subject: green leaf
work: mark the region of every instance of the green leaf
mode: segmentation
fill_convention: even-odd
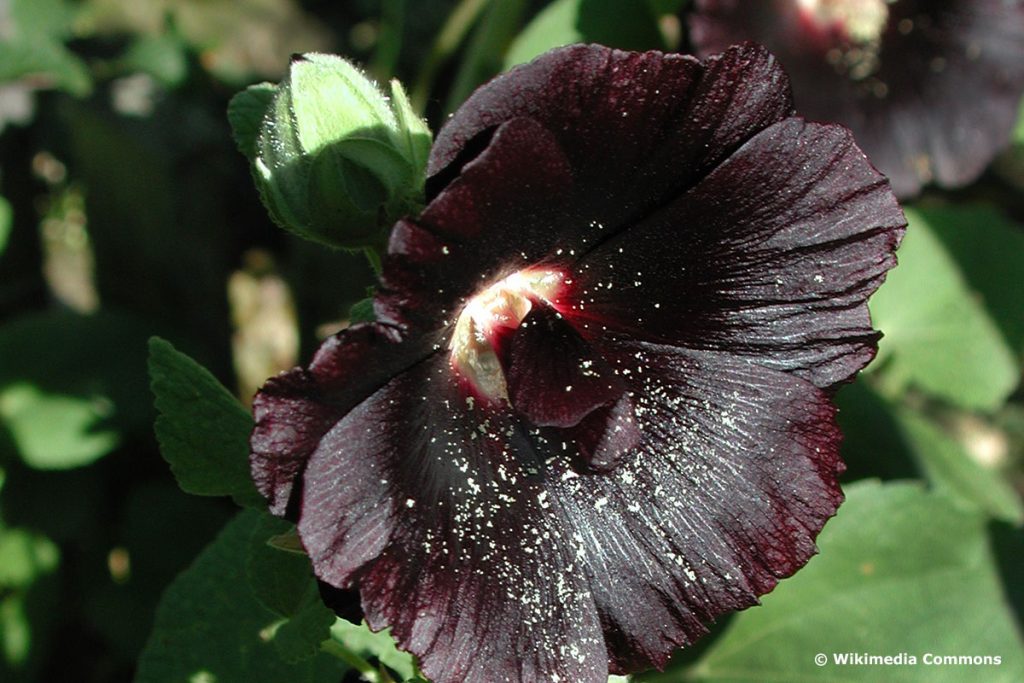
[[[253,424],[250,415],[234,397],[204,368],[187,356],[179,352],[167,341],[154,337],[149,342],[149,370],[158,416],[155,429],[161,452],[183,490],[198,495],[220,496],[231,495],[239,505],[262,506],[262,498],[256,491],[249,474],[248,441]]]
[[[244,578],[244,559],[254,531],[264,513],[243,510],[199,556],[194,563],[169,586],[160,602],[153,631],[139,661],[136,683],[166,683],[170,681],[265,682],[337,683],[344,670],[344,664],[321,653],[297,663],[285,661],[273,642],[282,625],[280,616],[260,605]]]
[[[61,469],[86,465],[105,455],[116,447],[124,433],[148,431],[152,418],[145,378],[144,344],[147,334],[146,325],[130,316],[109,311],[86,316],[60,311],[46,311],[25,315],[0,326],[0,430],[6,431],[19,455],[26,464],[39,469]]]
[[[294,529],[294,525],[265,513],[254,526],[246,561],[246,574],[255,595],[265,607],[284,617],[290,617],[301,611],[309,599],[311,593],[319,600],[310,561],[307,555],[284,551],[270,545],[270,540]],[[328,634],[325,626],[324,635],[317,642],[327,639]]]
[[[7,529],[0,526],[0,678],[14,682],[36,680],[33,675],[42,663],[46,650],[45,640],[55,625],[53,617],[57,606],[56,573],[60,558],[58,547],[48,538],[23,529]]]
[[[0,257],[4,252],[12,229],[13,217],[13,212],[10,203],[4,198],[0,196]]]
[[[56,545],[47,538],[23,529],[5,529],[0,526],[0,587],[9,589],[29,587],[40,576],[51,573],[56,569],[59,562],[59,551]]]
[[[841,453],[847,465],[846,478],[853,479],[878,476],[888,479],[926,478],[934,487],[973,509],[982,511],[996,518],[1016,523],[1024,522],[1024,509],[1020,498],[1001,472],[985,466],[973,458],[953,435],[938,422],[910,406],[885,399],[862,378],[849,387],[843,387],[836,400],[839,411],[839,424],[844,436]]]
[[[445,106],[445,112],[451,112],[458,108],[474,89],[501,71],[503,66],[503,58],[521,24],[528,3],[524,0],[503,0],[490,3],[475,28],[468,46],[464,52],[453,83],[449,90]]]
[[[76,96],[86,96],[92,89],[91,77],[85,64],[73,53],[63,46],[63,40],[70,36],[75,8],[64,0],[11,0],[4,12],[4,36],[0,43],[0,83],[32,75],[36,83],[64,90]]]
[[[330,630],[332,638],[341,643],[350,650],[366,658],[375,658],[401,676],[403,681],[416,678],[415,660],[411,654],[398,650],[388,628],[375,633],[364,623],[356,625],[343,619],[337,619]]]
[[[188,76],[188,60],[185,44],[174,34],[161,34],[159,35],[142,35],[134,41],[124,56],[125,66],[129,69],[143,72],[149,74],[167,88],[174,88],[182,84]]]
[[[39,469],[64,469],[88,465],[113,450],[120,442],[119,432],[101,426],[113,414],[113,405],[102,399],[90,399],[47,393],[30,384],[11,384],[0,390],[0,421],[6,428],[23,461],[30,466]]]
[[[312,572],[311,562],[306,554],[279,549],[271,542],[295,530],[293,524],[264,513],[254,526],[246,562],[246,575],[254,594],[263,606],[286,619],[275,629],[273,641],[279,655],[287,661],[296,662],[312,657],[319,651],[321,643],[330,637],[330,629],[335,619],[334,613],[324,605]]]
[[[31,75],[36,83],[66,91],[73,95],[81,97],[89,94],[92,89],[92,80],[86,66],[76,55],[65,48],[60,42],[44,37],[35,37],[20,35],[18,37],[0,41],[0,82],[14,81]]]
[[[18,35],[42,36],[59,39],[68,37],[71,33],[72,24],[74,19],[75,9],[68,0],[9,0],[9,17]]]
[[[580,0],[555,0],[541,11],[527,26],[512,43],[505,57],[505,69],[518,64],[527,62],[550,49],[561,46],[581,42],[584,38],[575,25],[579,10]]]
[[[249,87],[233,96],[228,105],[227,115],[232,131],[233,138],[240,152],[251,162],[257,157],[257,145],[261,124],[274,98],[275,86],[270,83],[260,83]]]
[[[762,599],[764,604],[739,614],[689,671],[643,676],[644,681],[735,681],[914,681],[963,680],[968,673],[992,683],[1024,680],[1024,647],[1005,599],[988,540],[983,516],[960,509],[943,496],[910,484],[881,485],[867,481],[847,488],[848,499],[819,537],[820,555]],[[890,655],[905,653],[918,659],[914,666],[838,666],[831,661],[834,652]],[[1002,657],[1001,665],[968,668],[922,664],[925,653],[944,655],[989,655]],[[823,667],[814,663],[816,653],[824,653],[831,660]]]
[[[928,225],[956,263],[969,287],[974,298],[979,301],[998,327],[1019,358],[1024,354],[1024,286],[1017,286],[1024,271],[1024,230],[995,208],[982,205],[963,205],[920,209],[916,212]]]
[[[349,311],[349,320],[351,324],[363,322],[372,322],[376,320],[373,304],[374,300],[372,296],[361,300],[352,305]]]
[[[301,609],[279,626],[274,635],[273,641],[276,651],[283,660],[290,662],[301,662],[317,655],[320,651],[321,643],[330,637],[330,629],[336,618],[333,612],[322,603],[318,594],[314,593],[314,599],[305,603]]]
[[[619,0],[556,0],[541,11],[514,41],[505,58],[505,68],[528,61],[549,49],[575,43],[596,43],[628,50],[640,50],[664,48],[663,40],[658,28],[657,19],[648,3],[624,3]]]
[[[1019,370],[1015,357],[996,324],[972,291],[956,261],[935,233],[924,213],[907,210],[910,225],[899,253],[900,265],[890,273],[886,282],[870,301],[874,324],[885,333],[874,368],[884,368],[886,378],[890,383],[915,385],[931,394],[967,408],[989,410],[997,409],[1018,384]]]
[[[972,508],[983,512],[993,517],[1017,524],[1024,522],[1024,503],[1010,484],[997,472],[983,466],[972,458],[955,440],[927,418],[907,408],[894,407],[893,411],[911,447],[911,451],[921,468],[937,490],[942,491]]]

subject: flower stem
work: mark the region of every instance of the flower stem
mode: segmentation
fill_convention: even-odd
[[[321,643],[321,650],[343,661],[361,674],[362,678],[370,683],[383,683],[379,671],[365,659],[355,653],[342,643],[332,636]]]

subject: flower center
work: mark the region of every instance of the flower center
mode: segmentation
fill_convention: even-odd
[[[837,24],[843,28],[852,42],[862,44],[875,43],[879,38],[888,18],[888,4],[895,0],[798,0],[798,4],[824,29]]]
[[[456,323],[450,346],[452,367],[483,397],[491,400],[508,399],[508,388],[499,356],[502,340],[517,328],[533,307],[535,301],[542,301],[550,304],[556,297],[563,284],[564,276],[559,271],[540,269],[525,269],[509,276],[471,298],[462,311]]]

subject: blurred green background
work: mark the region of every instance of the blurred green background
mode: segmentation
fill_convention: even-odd
[[[373,274],[361,255],[325,250],[273,227],[257,197],[246,161],[233,145],[224,111],[231,96],[250,83],[280,80],[292,53],[325,50],[353,58],[381,81],[398,76],[434,130],[474,87],[506,67],[560,44],[587,40],[629,49],[686,49],[685,3],[678,0],[440,0],[0,0],[0,681],[131,681],[163,591],[237,511],[229,500],[189,496],[179,490],[152,437],[154,413],[146,369],[146,338],[160,334],[211,370],[245,404],[264,378],[307,358],[323,337],[345,325],[349,307],[364,296]],[[755,610],[736,617],[657,680],[791,677],[807,670],[812,654],[830,647],[885,648],[892,653],[941,645],[954,655],[1008,650],[1004,667],[979,673],[977,680],[1020,680],[1020,632],[1024,456],[1024,396],[1020,389],[1024,334],[1024,128],[1019,125],[1015,141],[975,185],[955,192],[930,191],[907,206],[910,225],[899,266],[872,304],[876,325],[887,333],[878,359],[862,378],[839,394],[848,480],[916,480],[920,485],[860,483],[821,543],[829,551]],[[959,680],[955,669],[897,671],[908,680]],[[809,615],[805,624],[771,621],[793,613]],[[962,641],[941,640],[959,629],[967,632]]]

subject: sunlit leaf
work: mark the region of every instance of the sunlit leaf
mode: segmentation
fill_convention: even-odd
[[[59,561],[59,550],[49,539],[22,529],[4,529],[0,526],[0,586],[10,589],[27,587],[41,575],[50,573],[55,570]]]
[[[659,32],[655,16],[649,3],[625,3],[618,0],[557,0],[542,10],[514,41],[505,57],[505,68],[525,62],[550,49],[574,43],[591,42],[623,49],[638,50],[664,48],[663,40]]]
[[[102,425],[113,412],[113,405],[101,397],[91,399],[46,393],[29,384],[12,384],[0,390],[0,421],[7,429],[23,461],[30,466],[41,469],[62,469],[87,465],[113,450],[119,443],[119,433]]]
[[[70,33],[75,10],[73,4],[67,0],[9,0],[9,17],[15,31],[21,35],[42,36],[57,38],[67,37]]]
[[[332,637],[349,649],[367,658],[375,658],[401,676],[403,681],[415,678],[416,670],[414,659],[409,653],[398,651],[388,629],[376,633],[372,632],[365,623],[357,625],[342,619],[338,619],[331,628]]]
[[[736,616],[727,630],[685,674],[685,681],[794,680],[862,681],[960,681],[970,674],[988,682],[1010,682],[1024,680],[1024,645],[1006,601],[986,534],[985,516],[960,509],[939,493],[928,493],[914,484],[879,485],[868,481],[847,488],[848,500],[819,537],[820,555],[790,579],[784,581],[756,607]],[[916,666],[843,666],[833,663],[835,653],[908,654],[918,658]],[[945,655],[999,655],[1002,664],[972,667],[937,666],[921,663],[926,653]],[[644,681],[672,682],[684,679],[680,671],[642,677]],[[825,666],[817,665],[814,658],[820,652],[827,657]]]
[[[25,463],[44,470],[86,465],[105,455],[118,445],[124,431],[148,432],[152,413],[147,404],[144,367],[145,328],[138,320],[108,311],[85,317],[55,310],[21,316],[0,327],[0,424]]]
[[[992,410],[1000,406],[1018,383],[1019,371],[1015,356],[992,317],[972,290],[955,258],[936,234],[925,214],[908,209],[909,228],[899,252],[900,265],[890,273],[886,282],[870,301],[874,324],[885,333],[874,369],[884,369],[890,380],[912,384],[936,396],[968,408]]]
[[[30,77],[37,86],[61,89],[77,96],[87,95],[92,90],[92,81],[85,64],[59,42],[43,37],[30,37],[20,36],[15,39],[0,41],[0,83]]]
[[[7,529],[0,526],[0,680],[31,680],[32,671],[37,667],[45,652],[45,643],[40,643],[39,638],[54,625],[50,614],[55,606],[53,579],[60,559],[58,547],[46,537],[21,529]]]
[[[155,404],[160,414],[155,424],[156,436],[163,454],[183,490],[198,495],[231,496],[242,505],[260,505],[262,500],[256,491],[249,474],[248,455],[248,438],[252,428],[252,418],[242,406],[207,370],[163,340],[155,337],[150,340],[149,368]]]

